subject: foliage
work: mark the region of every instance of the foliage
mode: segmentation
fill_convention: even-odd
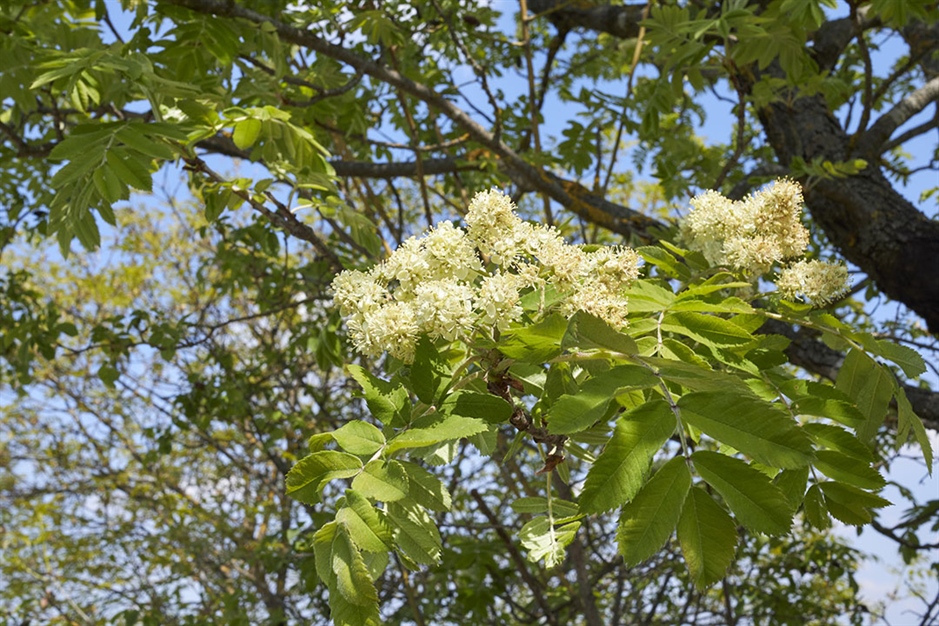
[[[886,471],[898,450],[932,460],[927,431],[939,424],[920,351],[934,349],[929,285],[920,300],[895,286],[893,257],[934,236],[897,198],[918,167],[902,148],[936,123],[898,128],[934,101],[935,7],[926,1],[852,4],[847,18],[825,1],[728,2],[712,8],[673,2],[632,7],[528,0],[514,16],[502,6],[444,0],[347,3],[62,0],[0,7],[0,255],[0,602],[10,623],[271,624],[620,623],[627,614],[645,623],[866,623],[871,611],[856,594],[859,554],[831,531],[838,523],[875,529],[894,539],[909,564],[936,559],[917,531],[935,526],[935,505],[902,488],[909,515],[893,528],[881,523]],[[485,238],[456,315],[434,317],[403,351],[383,357],[390,344],[357,333],[371,317],[343,325],[330,283],[344,270],[384,266],[422,230],[445,221],[472,228],[472,194],[494,187],[510,191],[529,237],[526,271]],[[693,194],[712,189],[723,211],[750,211],[763,184],[785,174],[801,182],[811,222],[796,251],[767,257],[754,241],[783,227],[772,220],[751,231],[724,229],[719,253],[673,222]],[[474,309],[485,274],[531,278],[513,285],[519,301]],[[728,102],[728,138],[704,137],[708,93]],[[870,315],[881,291],[912,307],[928,323]],[[902,36],[907,48],[883,72],[870,58],[884,35]],[[399,271],[381,279],[379,298],[404,302],[418,291]],[[597,279],[600,258],[636,259],[644,260],[618,283]],[[858,287],[845,296],[828,288],[846,269],[818,263],[841,252]],[[778,124],[818,109],[812,141]],[[857,188],[871,217],[830,215],[830,197],[852,208]],[[550,252],[587,262],[565,283],[563,262],[544,263]],[[878,257],[880,241],[905,241]],[[876,219],[893,215],[899,234]]]

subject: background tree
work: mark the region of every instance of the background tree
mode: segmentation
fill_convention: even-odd
[[[818,256],[841,255],[853,264],[855,293],[834,310],[853,324],[917,347],[933,362],[939,303],[937,222],[928,214],[935,187],[912,204],[903,188],[918,167],[904,148],[937,130],[939,41],[935,2],[882,2],[829,6],[816,2],[614,5],[530,1],[504,15],[498,9],[451,1],[293,4],[183,0],[152,3],[9,3],[0,13],[0,122],[3,207],[2,342],[6,396],[0,452],[3,486],[3,594],[14,618],[99,623],[118,615],[153,623],[327,621],[328,610],[305,545],[328,518],[321,506],[303,506],[284,497],[283,475],[305,451],[305,438],[366,415],[341,367],[351,359],[325,286],[341,268],[364,266],[438,219],[460,217],[477,189],[508,187],[528,217],[558,226],[572,241],[646,243],[675,237],[669,221],[699,189],[719,189],[738,199],[774,177],[789,175],[803,182]],[[650,562],[630,569],[608,548],[613,527],[586,521],[561,570],[546,571],[525,561],[514,542],[526,516],[501,499],[507,488],[527,496],[534,476],[515,462],[484,466],[465,443],[455,464],[440,472],[454,496],[453,512],[437,519],[445,536],[443,567],[410,572],[396,562],[377,583],[389,623],[492,622],[603,623],[638,614],[649,622],[732,623],[772,612],[780,621],[863,617],[851,571],[857,556],[831,536],[807,531],[781,542],[748,537],[740,566],[708,593],[695,592],[670,546]],[[834,380],[844,356],[806,330],[776,324],[765,330],[790,337],[789,360],[812,375]],[[880,528],[911,558],[933,548],[916,534],[935,523],[936,501],[911,504],[907,523]],[[726,102],[734,127],[726,142],[703,138],[708,94]],[[939,431],[939,399],[925,382],[907,382],[907,396],[928,427]],[[127,205],[131,192],[153,192],[156,173],[186,185],[164,184],[165,208]],[[101,245],[103,231],[110,260],[76,250],[64,261],[43,238],[54,235],[65,251],[76,237],[89,250]],[[868,313],[887,298],[901,306],[889,318]],[[883,67],[878,50],[889,38],[895,52]],[[922,623],[935,617],[936,601],[927,597]],[[787,577],[753,578],[753,571],[787,573]],[[782,597],[801,600],[784,614]],[[839,595],[817,585],[836,580]],[[879,436],[892,442],[894,420]]]

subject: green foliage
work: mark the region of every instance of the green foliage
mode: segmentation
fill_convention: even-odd
[[[460,219],[474,190],[510,186],[526,217],[550,223],[588,250],[624,242],[581,197],[599,195],[614,206],[616,233],[649,216],[670,219],[691,194],[712,187],[744,195],[781,170],[811,186],[874,176],[908,177],[915,166],[898,145],[877,159],[849,151],[837,158],[778,155],[761,134],[768,107],[814,98],[842,120],[844,108],[887,111],[916,87],[925,50],[912,49],[882,76],[866,67],[880,37],[911,32],[933,19],[931,2],[879,0],[859,8],[867,20],[833,65],[820,69],[814,38],[832,23],[827,0],[734,1],[707,7],[650,4],[640,38],[551,25],[567,4],[512,25],[498,2],[316,2],[5,2],[0,14],[0,385],[0,603],[16,623],[223,624],[581,623],[591,598],[603,623],[705,621],[801,624],[866,619],[853,574],[859,556],[827,531],[834,521],[865,527],[888,502],[881,494],[892,451],[913,442],[931,471],[930,438],[902,381],[927,374],[926,360],[890,336],[923,339],[915,323],[882,324],[861,312],[862,291],[825,313],[754,290],[749,277],[709,265],[702,254],[679,247],[674,228],[651,228],[659,242],[642,239],[643,276],[628,289],[629,325],[618,329],[585,312],[558,314],[553,289],[524,292],[521,321],[465,343],[420,341],[413,363],[355,357],[327,286],[340,268],[369,266],[434,220]],[[763,326],[770,321],[816,336],[845,356],[835,381],[798,367],[787,339]],[[917,562],[920,529],[935,529],[936,502],[914,503],[898,530],[905,560]],[[705,137],[704,93],[730,101],[735,127],[727,137]],[[561,187],[575,200],[566,208],[529,192]],[[832,251],[819,238],[811,250],[824,258]],[[519,169],[512,154],[535,168],[536,177]],[[551,119],[559,99],[569,120]]]

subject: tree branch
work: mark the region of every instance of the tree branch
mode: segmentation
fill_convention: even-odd
[[[436,109],[469,134],[471,138],[489,149],[502,160],[503,168],[513,181],[520,187],[542,193],[589,221],[606,227],[608,223],[627,230],[641,241],[650,242],[656,238],[650,230],[659,225],[656,221],[625,207],[618,207],[618,216],[607,215],[602,208],[589,203],[596,197],[585,193],[574,194],[546,171],[531,165],[508,146],[474,120],[445,96],[385,66],[360,56],[348,49],[325,41],[309,31],[297,28],[262,14],[222,0],[165,0],[166,4],[181,6],[199,13],[244,19],[258,24],[270,23],[283,40],[345,63],[351,67],[418,99]],[[618,206],[607,202],[605,206]],[[579,191],[575,183],[573,189]]]
[[[868,130],[861,135],[858,145],[860,153],[872,157],[879,155],[893,132],[911,118],[920,112],[931,103],[939,100],[939,75],[911,93],[878,119]]]

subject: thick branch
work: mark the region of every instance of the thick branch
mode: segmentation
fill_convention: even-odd
[[[939,75],[911,93],[878,119],[861,137],[858,145],[860,153],[873,159],[880,153],[893,132],[911,118],[920,112],[931,103],[939,100]]]
[[[623,39],[636,38],[639,33],[639,26],[646,4],[620,5],[581,6],[568,0],[528,0],[528,7],[531,12],[546,17],[560,29],[575,27],[607,33]]]

